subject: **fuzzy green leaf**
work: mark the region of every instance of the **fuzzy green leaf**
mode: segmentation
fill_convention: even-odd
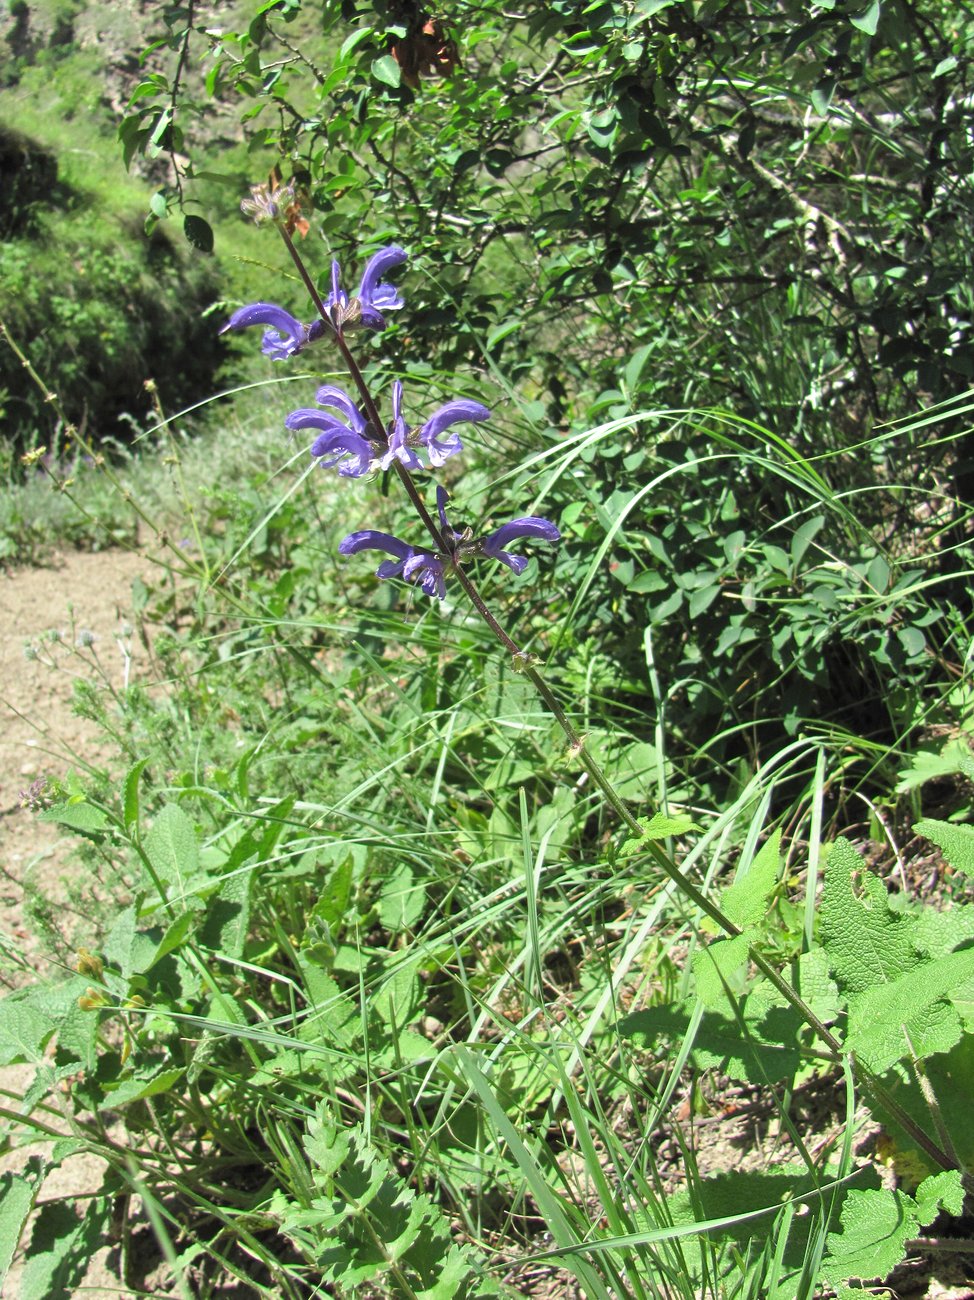
[[[922,819],[912,827],[915,832],[928,838],[940,848],[951,865],[969,875],[974,875],[974,827],[962,824],[955,824],[933,819]]]
[[[168,926],[153,955],[147,964],[143,966],[140,973],[145,973],[171,952],[182,946],[198,917],[198,913],[192,910],[187,910],[180,915]]]
[[[168,804],[158,813],[144,838],[143,847],[161,883],[169,888],[169,898],[189,897],[200,876],[198,845],[193,824],[184,811],[176,805]]]
[[[407,962],[389,963],[389,973],[375,992],[371,1000],[371,1007],[380,1018],[394,1030],[398,1031],[416,1017],[419,1011],[422,990],[419,981],[419,971],[422,961],[418,958]]]
[[[166,1070],[157,1070],[150,1074],[138,1074],[122,1082],[116,1087],[110,1088],[106,1086],[103,1103],[100,1109],[115,1109],[133,1102],[171,1091],[174,1085],[186,1072],[180,1068],[173,1068]]]
[[[828,957],[822,948],[815,947],[800,956],[798,967],[798,990],[802,998],[820,1020],[827,1024],[833,1022],[842,1010],[843,1004],[836,985],[829,975]]]
[[[17,1248],[24,1226],[33,1207],[40,1183],[40,1161],[34,1156],[31,1161],[33,1178],[7,1172],[0,1175],[0,1288],[3,1283]]]
[[[141,777],[148,763],[148,759],[142,759],[135,763],[126,774],[123,785],[123,809],[124,823],[127,829],[131,829],[138,824],[140,813],[140,785]]]
[[[919,1222],[924,1226],[930,1225],[937,1217],[942,1209],[954,1216],[960,1216],[963,1210],[965,1196],[960,1170],[947,1170],[928,1177],[918,1187],[916,1197]]]
[[[350,1135],[347,1130],[337,1124],[325,1104],[320,1104],[315,1118],[308,1122],[308,1131],[304,1141],[305,1150],[317,1169],[328,1181],[339,1170],[347,1157],[350,1149]],[[330,1191],[330,1182],[326,1182],[326,1188]]]
[[[643,836],[633,836],[626,839],[620,851],[620,856],[625,857],[646,851],[647,841],[655,841],[673,837],[680,837],[698,829],[697,825],[688,815],[680,814],[671,816],[658,812],[649,821],[639,823],[643,829]]]
[[[225,879],[216,894],[208,901],[205,919],[201,928],[199,938],[201,943],[215,952],[238,959],[243,952],[250,921],[251,891],[255,872],[247,870],[236,872]]]
[[[899,771],[900,780],[896,788],[898,793],[905,793],[921,786],[931,780],[961,772],[969,776],[973,773],[964,770],[972,764],[971,753],[967,743],[959,739],[948,742],[938,754],[925,750],[919,750],[913,755],[910,766]]]
[[[378,904],[379,921],[393,936],[413,930],[422,915],[426,898],[425,886],[421,883],[415,883],[413,871],[408,864],[402,863],[383,881],[381,894]]]
[[[100,840],[109,826],[109,820],[102,810],[83,800],[59,803],[39,813],[37,820],[65,826],[83,835],[96,841]]]
[[[879,985],[893,982],[917,964],[911,940],[914,921],[909,915],[892,913],[884,885],[869,870],[848,841],[839,838],[828,853],[821,900],[822,945],[828,955],[830,967],[840,987],[851,996]]]
[[[762,919],[767,909],[769,899],[777,885],[780,867],[780,846],[781,834],[780,830],[773,833],[750,863],[746,871],[738,871],[732,884],[723,890],[720,899],[720,907],[728,917],[742,929],[747,929]]]
[[[827,1254],[821,1265],[820,1280],[834,1285],[854,1278],[866,1281],[885,1278],[904,1258],[906,1242],[918,1234],[920,1223],[916,1205],[910,1197],[897,1190],[850,1191],[841,1212],[842,1232],[828,1234]]]
[[[846,1044],[872,1072],[883,1073],[897,1061],[913,1052],[921,1059],[939,1052],[946,1052],[960,1040],[962,1029],[959,1014],[945,1000],[953,989],[974,977],[974,950],[967,949],[918,966],[894,981],[877,985],[850,999],[850,1014]]]
[[[107,963],[118,967],[123,978],[127,979],[148,969],[157,957],[160,943],[149,935],[139,931],[137,910],[134,906],[125,909],[117,918],[103,944],[102,953]]]
[[[44,1050],[56,1027],[56,1020],[27,1001],[24,996],[15,993],[0,1001],[0,1065],[24,1063],[38,1063],[44,1059]]]
[[[748,956],[749,940],[745,934],[733,938],[716,939],[695,952],[692,963],[695,979],[695,989],[698,997],[708,1009],[723,1010],[728,1004],[728,990],[739,995],[745,991],[739,976],[746,970]]]
[[[708,1011],[703,1015],[694,1038],[692,1060],[699,1069],[720,1069],[736,1080],[765,1082],[792,1077],[800,1062],[797,1044],[800,1021],[790,1008],[770,1004],[770,998],[755,989],[737,1009],[745,1028],[735,1014]],[[659,1006],[632,1013],[619,1022],[618,1031],[622,1037],[631,1039],[639,1046],[658,1051],[661,1043],[680,1042],[689,1030],[693,1003],[688,1001]]]
[[[942,911],[926,907],[918,916],[912,939],[917,952],[922,956],[926,955],[937,957],[974,941],[974,905],[955,903],[948,910]]]
[[[108,1197],[96,1197],[89,1201],[83,1217],[78,1216],[70,1199],[48,1201],[41,1209],[34,1224],[21,1281],[20,1300],[69,1300],[75,1296],[92,1256],[102,1243],[109,1218],[110,1203]]]

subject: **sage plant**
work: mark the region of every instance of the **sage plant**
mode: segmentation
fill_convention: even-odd
[[[390,419],[384,420],[347,340],[356,329],[384,330],[387,314],[405,306],[396,286],[382,278],[408,260],[406,252],[394,244],[380,249],[366,264],[355,295],[345,292],[340,265],[332,262],[330,292],[323,298],[294,243],[298,212],[294,193],[288,186],[272,191],[260,185],[241,206],[260,223],[273,224],[282,237],[316,312],[315,318],[306,324],[278,305],[262,301],[244,306],[230,316],[224,331],[263,326],[262,351],[281,362],[329,339],[338,349],[357,395],[330,383],[317,388],[313,405],[296,409],[287,415],[284,426],[293,431],[314,431],[311,454],[323,469],[335,469],[342,478],[360,478],[377,471],[393,471],[406,492],[429,539],[421,546],[370,527],[351,532],[339,543],[339,552],[350,557],[368,549],[384,555],[375,572],[380,580],[398,579],[414,585],[431,598],[444,599],[449,582],[456,582],[512,660],[515,670],[527,676],[566,735],[571,758],[584,768],[639,847],[728,938],[745,932],[689,879],[663,848],[652,828],[636,819],[591,753],[539,670],[538,660],[525,651],[495,616],[467,569],[482,557],[496,560],[518,574],[526,567],[527,557],[507,549],[514,544],[559,541],[560,533],[554,522],[534,516],[517,517],[481,537],[451,526],[446,511],[449,496],[441,484],[435,488],[435,509],[429,510],[415,475],[435,472],[463,449],[457,426],[477,425],[491,416],[487,406],[463,397],[446,402],[417,426],[407,422],[404,388],[398,379],[392,384]],[[841,1044],[798,993],[752,944],[747,944],[750,959],[814,1030],[834,1060],[841,1059]]]
[[[360,478],[380,470],[396,472],[430,538],[428,544],[416,545],[370,527],[348,534],[338,546],[344,556],[364,550],[377,550],[387,555],[375,571],[380,579],[397,578],[417,586],[430,597],[444,599],[449,579],[454,575],[507,650],[516,655],[519,669],[529,665],[529,658],[497,623],[464,568],[481,557],[498,560],[519,575],[528,559],[507,549],[513,543],[524,541],[558,542],[561,533],[553,522],[534,516],[518,517],[480,538],[451,527],[446,514],[448,493],[437,485],[435,514],[425,503],[415,474],[437,471],[464,448],[457,426],[483,423],[491,417],[489,409],[478,401],[458,397],[441,405],[420,424],[407,423],[404,387],[397,378],[391,386],[390,419],[380,418],[378,399],[370,390],[351,351],[347,335],[357,329],[380,331],[387,326],[387,314],[405,306],[396,286],[382,278],[407,261],[407,252],[395,245],[383,247],[368,260],[354,296],[345,292],[340,264],[332,261],[330,294],[321,297],[293,241],[295,196],[288,186],[272,192],[261,186],[241,206],[260,223],[273,223],[281,233],[318,316],[306,324],[275,303],[260,301],[238,308],[223,327],[223,332],[263,326],[262,352],[274,361],[285,361],[329,337],[337,345],[357,391],[357,398],[338,385],[324,384],[315,392],[314,403],[291,411],[283,421],[289,431],[313,431],[310,454],[323,469],[335,469],[342,478]]]

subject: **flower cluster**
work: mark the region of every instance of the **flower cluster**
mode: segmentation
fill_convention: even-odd
[[[408,476],[414,472],[438,468],[463,448],[454,426],[463,422],[480,423],[490,418],[490,410],[479,402],[461,397],[446,402],[418,427],[408,425],[403,414],[403,385],[394,380],[391,391],[391,420],[381,429],[373,399],[356,373],[367,411],[363,410],[343,388],[327,383],[317,389],[314,406],[291,411],[284,422],[289,431],[314,430],[311,456],[324,468],[336,468],[339,476],[359,478],[373,471],[397,469],[421,509]],[[390,556],[376,570],[378,578],[399,577],[418,586],[430,597],[445,598],[447,572],[481,555],[497,560],[519,575],[529,561],[505,549],[513,542],[528,538],[555,543],[561,537],[558,528],[548,520],[532,516],[512,520],[479,539],[469,529],[455,530],[446,516],[447,492],[443,487],[436,488],[439,534],[434,549],[420,549],[387,533],[369,528],[351,533],[339,545],[340,554],[351,555],[363,550],[380,550]],[[381,249],[368,261],[356,294],[350,298],[342,287],[339,263],[332,262],[331,293],[321,304],[323,316],[306,325],[278,305],[262,302],[246,305],[233,314],[221,332],[264,324],[262,351],[274,361],[296,355],[331,329],[344,349],[344,333],[350,326],[378,330],[386,327],[385,313],[404,306],[397,289],[380,278],[406,260],[406,253],[396,245]],[[277,194],[267,197],[265,220],[277,217]],[[256,206],[257,196],[246,203]]]
[[[387,323],[383,313],[399,309],[404,305],[394,285],[380,282],[380,276],[406,260],[405,250],[389,245],[375,254],[367,264],[356,295],[351,300],[341,285],[341,273],[338,261],[332,261],[332,288],[324,306],[327,317],[305,325],[283,308],[272,303],[260,302],[248,305],[235,312],[220,332],[247,328],[254,325],[266,325],[261,351],[273,360],[284,360],[298,353],[325,333],[329,324],[337,332],[353,326],[378,330],[384,329]],[[253,205],[257,200],[244,200]]]
[[[424,469],[418,452],[424,451],[431,467],[439,467],[451,456],[463,449],[457,433],[442,436],[455,424],[463,421],[482,422],[490,417],[489,409],[474,400],[456,399],[443,405],[416,431],[407,425],[402,414],[403,385],[397,379],[391,387],[392,420],[384,432],[375,430],[347,393],[336,385],[325,385],[319,388],[315,398],[317,406],[331,409],[301,408],[290,413],[284,423],[289,430],[313,429],[320,431],[311,448],[311,454],[325,468],[339,466],[338,473],[346,477],[360,477],[372,470],[391,468],[396,459],[409,471]]]
[[[444,553],[422,551],[385,532],[368,529],[348,534],[339,545],[340,553],[348,555],[364,550],[381,550],[395,557],[381,563],[376,572],[380,579],[398,576],[418,584],[430,596],[445,597],[445,572],[447,567],[481,555],[498,560],[519,575],[529,562],[526,557],[509,553],[504,547],[521,538],[532,538],[553,542],[560,539],[559,529],[548,520],[532,516],[512,520],[481,539],[475,539],[470,529],[458,531],[449,524],[445,509],[449,497],[444,487],[437,487],[437,503]]]

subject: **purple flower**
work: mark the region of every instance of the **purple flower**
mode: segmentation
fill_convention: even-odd
[[[560,539],[560,532],[554,524],[540,517],[522,517],[509,522],[482,539],[474,539],[472,531],[468,528],[459,533],[449,522],[445,509],[449,496],[445,488],[438,486],[436,492],[441,534],[447,549],[461,561],[483,555],[499,560],[520,575],[528,563],[526,557],[508,554],[503,548],[510,542],[526,536],[555,543]]]
[[[426,448],[431,466],[439,467],[451,456],[462,450],[462,444],[458,435],[454,433],[441,441],[437,441],[443,432],[454,424],[462,421],[483,422],[490,418],[490,410],[481,403],[467,399],[455,399],[446,403],[429,418],[419,431],[418,439]]]
[[[336,329],[357,325],[370,329],[383,330],[386,326],[385,312],[400,309],[404,304],[394,285],[380,282],[381,276],[407,259],[406,251],[393,244],[379,250],[367,263],[356,295],[351,300],[341,286],[341,270],[338,261],[332,261],[332,288],[326,305]]]
[[[550,542],[557,542],[560,538],[560,532],[554,524],[543,518],[531,516],[518,518],[505,524],[483,539],[481,543],[482,553],[505,564],[516,574],[520,574],[529,562],[525,557],[508,553],[504,548],[511,542],[523,538],[534,538]]]
[[[220,331],[221,335],[230,330],[242,329],[261,324],[268,326],[263,335],[262,352],[273,360],[284,360],[298,353],[310,343],[320,337],[325,328],[324,321],[317,320],[308,325],[303,324],[283,308],[270,303],[258,302],[238,309]]]
[[[437,556],[429,553],[416,551],[412,546],[387,533],[369,529],[347,535],[341,542],[338,549],[341,554],[350,555],[362,550],[378,550],[387,552],[395,558],[382,561],[375,572],[380,579],[398,576],[419,584],[427,595],[445,598],[444,568],[442,560]]]
[[[418,456],[408,442],[410,431],[403,418],[401,411],[403,387],[399,380],[395,380],[392,387],[392,408],[393,418],[387,430],[388,446],[379,463],[383,470],[389,469],[397,458],[407,470],[420,470],[424,468]]]
[[[429,553],[420,552],[413,555],[406,560],[403,566],[403,576],[406,580],[418,583],[429,597],[437,596],[442,601],[446,594],[443,559]]]
[[[555,543],[561,538],[558,528],[550,521],[537,517],[522,517],[503,525],[483,539],[475,540],[470,529],[458,531],[450,524],[445,509],[450,496],[441,485],[435,492],[444,554],[419,551],[407,543],[387,533],[369,529],[347,535],[338,546],[341,554],[350,555],[362,550],[375,549],[387,552],[393,559],[383,561],[376,572],[379,579],[399,576],[420,585],[426,594],[444,599],[446,569],[482,555],[499,560],[519,575],[529,563],[525,557],[508,553],[503,548],[512,541],[528,537]]]
[[[327,411],[311,408],[303,408],[291,412],[285,419],[285,426],[292,431],[313,428],[321,431],[311,447],[311,456],[319,460],[324,469],[340,464],[339,475],[349,477],[364,476],[373,466],[375,449],[367,437],[368,424],[347,393],[335,385],[324,385],[318,389],[315,399],[319,406],[335,408],[345,417],[344,421]]]

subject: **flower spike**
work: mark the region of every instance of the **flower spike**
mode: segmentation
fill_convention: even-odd
[[[311,408],[302,408],[291,412],[285,419],[285,426],[290,430],[314,429],[321,431],[311,448],[311,454],[325,469],[340,465],[338,472],[342,477],[362,477],[373,467],[375,450],[367,435],[369,425],[345,390],[333,385],[323,385],[317,390],[316,399],[320,406],[333,408],[345,416],[344,421],[330,411]]]
[[[220,333],[262,324],[268,326],[263,335],[262,352],[273,360],[284,360],[298,353],[322,335],[326,325],[319,319],[306,326],[284,309],[272,303],[259,302],[239,308],[221,329]]]
[[[551,542],[557,542],[561,535],[557,527],[546,519],[532,516],[515,519],[502,526],[482,540],[482,554],[501,561],[516,574],[520,574],[527,565],[528,561],[526,557],[510,554],[503,548],[512,541],[528,537]]]
[[[404,303],[393,285],[379,282],[380,276],[407,259],[406,251],[393,245],[379,250],[367,263],[356,296],[351,300],[341,285],[341,268],[337,261],[332,261],[332,288],[325,307],[336,330],[357,326],[378,330],[384,329],[387,323],[383,313],[403,307]]]

